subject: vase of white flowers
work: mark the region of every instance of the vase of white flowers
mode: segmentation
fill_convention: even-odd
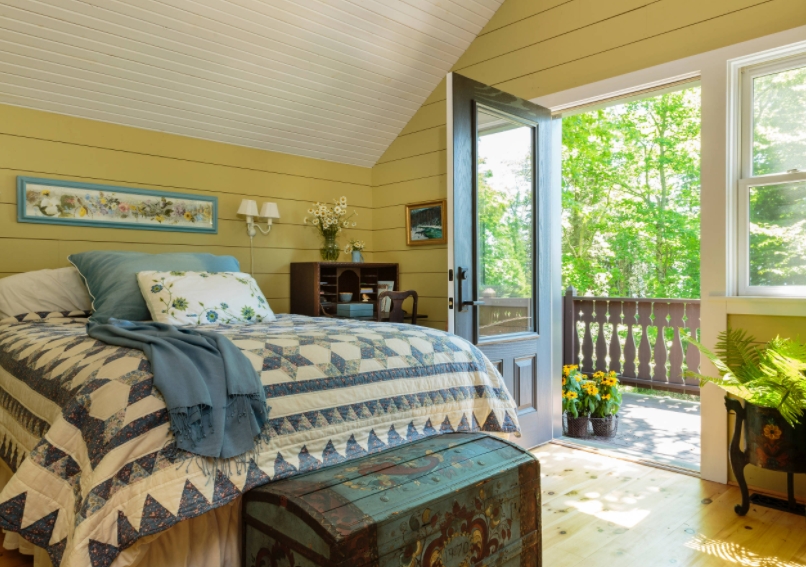
[[[343,229],[356,226],[356,222],[350,222],[351,218],[357,214],[355,211],[349,213],[346,196],[342,196],[338,200],[334,200],[335,205],[329,206],[323,203],[315,203],[307,212],[311,217],[304,218],[304,223],[313,226],[319,233],[323,239],[323,245],[320,251],[322,259],[326,261],[337,261],[341,251],[337,241],[337,236]]]
[[[363,241],[355,239],[351,239],[349,243],[345,248],[345,253],[351,254],[353,263],[360,263],[364,261],[362,253],[365,247],[365,243]]]

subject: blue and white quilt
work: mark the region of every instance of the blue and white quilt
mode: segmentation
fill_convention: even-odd
[[[154,388],[149,364],[141,351],[107,345],[86,336],[85,319],[75,314],[34,314],[0,321],[0,457],[16,472],[0,495],[0,526],[47,550],[55,566],[110,566],[119,553],[145,537],[232,501],[255,486],[431,435],[455,431],[518,432],[516,407],[496,370],[478,349],[456,336],[423,327],[286,315],[269,324],[216,327],[244,351],[261,375],[270,407],[270,421],[257,452],[224,462],[200,458],[176,448],[163,398]]]

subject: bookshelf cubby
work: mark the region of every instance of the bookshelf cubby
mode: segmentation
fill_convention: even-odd
[[[378,282],[393,282],[393,291],[399,290],[399,269],[396,263],[311,262],[310,262],[304,263],[291,263],[290,294],[290,313],[312,316],[336,315],[340,293],[353,293],[350,303],[362,303],[362,288],[368,297],[367,303],[373,304],[373,314],[376,307],[378,288]]]

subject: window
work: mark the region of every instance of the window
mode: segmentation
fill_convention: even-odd
[[[740,295],[806,296],[806,57],[801,56],[744,68],[741,77],[741,170],[738,186],[739,238],[738,259]]]

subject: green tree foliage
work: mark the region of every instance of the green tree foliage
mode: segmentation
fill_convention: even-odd
[[[494,171],[486,167],[483,159],[480,165],[477,181],[478,201],[479,259],[482,272],[480,282],[484,288],[493,288],[496,297],[507,298],[530,297],[532,286],[532,226],[533,212],[531,199],[532,157],[528,154],[520,159],[516,159],[508,164],[513,182],[509,186],[491,183],[494,177]]]
[[[563,200],[563,280],[565,286],[574,286],[581,295],[699,298],[700,146],[700,91],[698,87],[563,118],[563,155],[562,178]]]
[[[755,187],[750,189],[750,285],[767,286],[806,285],[806,182],[785,184],[777,184]],[[753,148],[752,163],[754,175],[780,174],[793,169],[806,169],[806,68],[799,68],[757,77],[753,82]]]

